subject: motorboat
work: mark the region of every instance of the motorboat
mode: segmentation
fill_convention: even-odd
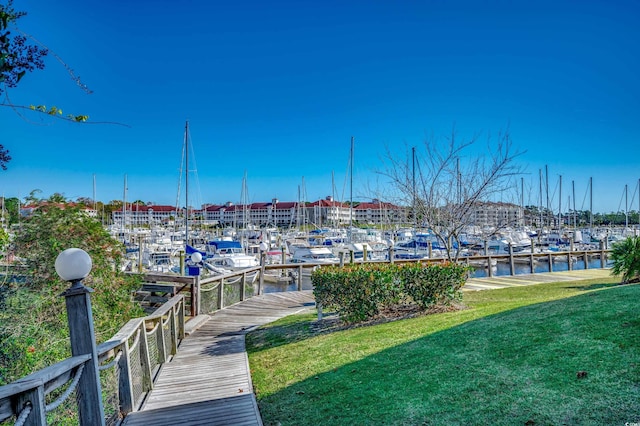
[[[325,264],[338,263],[339,259],[329,248],[320,246],[321,247],[301,247],[296,249],[291,259],[291,263],[320,263]]]

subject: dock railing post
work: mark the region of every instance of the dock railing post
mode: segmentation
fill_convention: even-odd
[[[600,267],[602,270],[605,266],[605,242],[601,241],[600,242]],[[608,238],[608,233],[607,236]]]
[[[257,294],[260,295],[262,294],[262,291],[264,283],[264,278],[266,262],[266,253],[262,252],[261,254],[260,261],[261,268],[260,273],[260,277],[258,285],[258,290]]]
[[[490,255],[487,256],[487,261],[488,277],[493,277],[492,264],[491,264],[492,259]]]
[[[62,279],[71,283],[71,287],[62,294],[65,298],[71,348],[71,352],[73,356],[89,354],[92,358],[87,361],[81,374],[77,387],[79,418],[79,425],[84,426],[104,426],[105,424],[98,360],[90,295],[93,290],[83,285],[82,280],[90,273],[92,266],[92,261],[89,255],[81,249],[73,248],[66,250],[59,254],[55,262],[55,270]]]
[[[588,252],[585,250],[583,254],[584,262],[584,268],[585,270],[589,269],[589,259]]]
[[[572,235],[570,238],[570,244],[569,253],[567,256],[568,266],[568,270],[571,271],[573,270],[573,265],[572,263],[573,259],[574,243]]]
[[[224,306],[224,278],[221,278],[218,290],[218,309],[222,309]]]
[[[201,291],[200,282],[200,276],[198,275],[194,277],[193,287],[195,287],[193,292],[192,290],[191,311],[191,316],[193,317],[197,316],[200,312],[200,289]]]
[[[514,255],[513,252],[513,246],[511,242],[509,242],[508,247],[509,252],[510,270],[510,275],[515,275]]]
[[[531,238],[531,242],[530,259],[530,273],[533,274],[535,273],[535,269],[534,262],[535,262],[534,257],[535,247],[534,240],[535,239]]]

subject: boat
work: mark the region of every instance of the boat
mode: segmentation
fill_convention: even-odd
[[[254,267],[259,265],[258,259],[254,256],[245,254],[240,241],[216,240],[212,240],[207,243],[205,254],[203,260],[206,264],[217,267],[233,270],[244,269]]]
[[[327,264],[338,263],[339,259],[331,250],[326,247],[320,247],[300,247],[295,250],[291,259],[291,263],[314,263]]]

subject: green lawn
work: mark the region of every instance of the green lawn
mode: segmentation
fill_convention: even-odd
[[[315,314],[291,316],[251,333],[246,339],[254,385],[265,425],[479,425],[601,425],[640,421],[640,285],[620,286],[609,280],[546,284],[506,289],[464,293],[464,302],[468,309],[328,333],[314,333]]]

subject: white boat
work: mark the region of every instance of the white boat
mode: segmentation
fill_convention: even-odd
[[[207,264],[217,267],[233,270],[244,269],[254,267],[259,265],[258,259],[254,256],[245,254],[242,248],[241,243],[237,241],[218,240],[208,241],[206,253],[204,260]]]
[[[300,247],[295,250],[291,259],[291,263],[320,263],[324,264],[339,263],[339,258],[329,249],[325,247]]]

